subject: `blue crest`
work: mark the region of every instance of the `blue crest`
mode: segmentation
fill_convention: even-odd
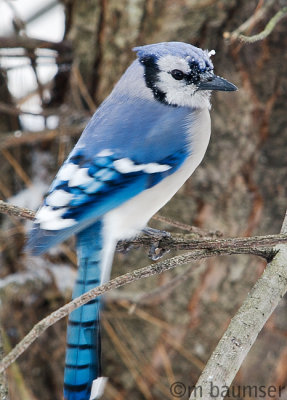
[[[137,54],[140,60],[141,60],[147,57],[153,57],[156,59],[169,55],[177,56],[177,57],[190,59],[190,62],[196,63],[201,66],[201,65],[205,65],[205,68],[200,68],[202,69],[213,70],[213,65],[208,54],[208,52],[189,44],[180,42],[164,42],[160,43],[141,46],[133,48],[133,49]]]

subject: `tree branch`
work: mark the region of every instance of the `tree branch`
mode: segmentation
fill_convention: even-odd
[[[26,219],[33,220],[35,216],[35,212],[26,208],[22,208],[5,202],[1,200],[0,201],[0,213],[3,213],[8,215]]]
[[[4,358],[0,364],[0,373],[4,371],[10,365],[49,327],[79,307],[93,299],[105,293],[117,288],[154,275],[159,274],[165,271],[176,268],[178,266],[190,263],[191,261],[200,260],[217,255],[238,254],[246,253],[246,249],[223,248],[221,249],[216,249],[198,249],[148,266],[123,275],[114,279],[103,285],[95,288],[86,293],[63,306],[36,324],[32,329],[14,349]]]
[[[215,239],[205,238],[199,238],[194,234],[187,234],[183,235],[179,234],[174,234],[168,237],[163,237],[158,243],[159,248],[171,250],[186,250],[203,249],[222,252],[223,250],[227,252],[226,254],[234,254],[233,251],[237,254],[250,254],[260,256],[268,260],[274,257],[274,250],[272,250],[272,246],[278,244],[287,242],[287,234],[283,234],[260,236],[246,237],[224,238]],[[139,236],[134,239],[119,242],[116,250],[121,251],[128,246],[142,246],[149,249],[157,239],[157,237],[145,236]],[[238,250],[241,253],[237,253]]]
[[[228,238],[220,238],[216,239],[210,238],[202,238],[195,233],[191,234],[175,234],[158,239],[158,236],[140,236],[128,241],[120,241],[117,246],[117,251],[122,251],[131,246],[149,248],[156,242],[159,248],[171,250],[187,250],[204,249],[220,253],[222,250],[227,254],[250,254],[263,257],[268,260],[273,257],[274,253],[271,247],[278,244],[287,242],[287,234],[286,234],[246,237]],[[13,205],[0,200],[0,213],[4,213],[10,215],[22,218],[33,220],[35,215],[35,212],[31,210]]]
[[[72,50],[72,46],[69,41],[55,42],[45,40],[41,40],[36,38],[31,38],[26,36],[14,35],[16,36],[4,37],[0,37],[0,48],[23,48],[27,50],[35,50],[36,48],[43,49],[49,49],[58,51],[62,53],[65,52],[71,55]]]
[[[270,20],[265,27],[264,30],[257,34],[251,36],[247,36],[242,34],[239,34],[238,38],[244,42],[247,43],[253,43],[264,39],[269,35],[270,35],[280,20],[287,15],[287,7],[284,7],[276,13]]]
[[[0,150],[3,149],[14,147],[25,144],[34,144],[40,142],[53,140],[60,137],[67,136],[77,136],[81,134],[83,130],[87,123],[82,124],[62,126],[55,129],[50,129],[34,132],[28,132],[18,131],[6,133],[0,135]]]
[[[232,319],[229,326],[215,349],[201,375],[195,387],[201,390],[194,390],[190,397],[190,400],[201,399],[209,400],[215,398],[210,387],[215,387],[219,389],[217,399],[225,398],[226,388],[230,386],[243,361],[247,355],[255,341],[259,333],[279,302],[287,291],[287,244],[276,245],[274,249],[277,253],[272,260],[268,263],[266,268],[260,279],[256,283],[244,302],[236,314]],[[282,226],[281,233],[287,234],[287,212]]]
[[[7,114],[16,116],[23,115],[40,116],[44,117],[48,117],[54,115],[61,116],[61,113],[59,109],[55,109],[43,110],[40,112],[35,112],[22,110],[16,106],[14,106],[10,104],[5,104],[4,102],[0,102],[0,112]],[[46,85],[42,85],[43,87]],[[72,109],[71,112],[73,112]]]
[[[284,7],[277,12],[269,21],[266,25],[263,31],[257,34],[250,36],[244,35],[243,32],[251,29],[253,26],[264,18],[269,10],[274,4],[276,0],[267,0],[264,5],[260,8],[249,18],[241,25],[237,29],[232,32],[224,32],[224,38],[231,41],[238,40],[238,39],[245,43],[253,43],[264,39],[271,34],[274,29],[281,19],[287,15],[287,7]]]

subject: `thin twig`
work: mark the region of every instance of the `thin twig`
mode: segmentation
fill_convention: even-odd
[[[190,400],[201,399],[210,400],[214,398],[214,388],[218,390],[216,398],[221,399],[225,397],[226,391],[225,389],[230,386],[243,361],[247,355],[263,327],[273,311],[287,291],[287,244],[277,245],[274,249],[277,253],[268,264],[264,272],[248,295],[246,299],[236,314],[231,321],[229,326],[215,349],[195,386],[196,390],[190,395]],[[280,233],[287,234],[287,212]]]
[[[118,333],[113,328],[107,319],[103,318],[102,320],[102,324],[105,330],[113,344],[113,346],[117,351],[122,360],[128,369],[143,396],[144,399],[148,400],[152,400],[152,396],[149,387],[141,375],[140,375],[138,370],[139,364],[135,358],[133,353],[129,349],[124,342],[120,340]]]
[[[273,253],[271,247],[278,244],[287,242],[287,234],[283,234],[260,236],[246,237],[224,238],[214,239],[197,237],[195,234],[187,234],[183,235],[179,234],[174,234],[168,237],[163,237],[159,242],[158,246],[163,249],[174,250],[187,250],[200,249],[215,250],[228,249],[232,251],[238,248],[242,249],[240,254],[250,254],[260,256],[267,259],[273,256]],[[149,236],[140,236],[136,238],[119,243],[116,250],[120,251],[124,248],[132,246],[142,246],[148,249],[157,239],[157,237]]]
[[[254,43],[256,42],[264,39],[271,34],[274,29],[280,20],[286,16],[287,14],[287,7],[284,7],[276,13],[270,20],[265,27],[264,30],[257,34],[251,36],[247,36],[242,34],[239,34],[239,39],[246,43]]]
[[[224,235],[221,232],[217,231],[210,231],[208,232],[201,229],[197,227],[182,223],[173,219],[157,214],[153,215],[153,219],[164,223],[175,227],[188,232],[197,234],[198,236],[205,237],[209,236],[214,237],[220,237]]]
[[[4,1],[8,7],[9,7],[12,12],[13,16],[12,19],[14,30],[18,33],[20,33],[22,30],[22,34],[24,33],[25,36],[25,32],[26,24],[18,12],[18,11],[12,2],[8,0],[4,0]]]
[[[137,306],[141,305],[155,305],[163,301],[168,298],[173,291],[183,282],[190,278],[191,273],[194,272],[195,266],[194,264],[187,268],[180,274],[171,279],[165,284],[155,288],[154,290],[135,296],[133,293],[133,297],[128,300]]]
[[[218,231],[205,231],[194,226],[188,225],[156,214],[153,217],[153,219],[169,224],[178,228],[195,234],[200,237],[206,237],[210,236],[212,237],[216,236],[217,237],[221,237],[222,233]],[[29,217],[27,217],[27,209],[21,209],[21,207],[14,206],[9,204],[2,201],[0,204],[0,212],[4,213],[8,213],[9,209],[9,215],[14,215],[18,217],[33,219],[35,214],[32,210],[28,210],[29,212]],[[134,244],[137,245],[136,241]],[[1,144],[0,147],[1,149]]]
[[[0,102],[0,111],[6,114],[17,116],[22,115],[41,116],[46,117],[57,114],[59,116],[60,116],[59,109],[55,110],[44,110],[40,112],[34,112],[22,110],[19,108],[12,105],[9,105],[2,102]]]
[[[58,42],[54,42],[28,37],[27,36],[23,37],[19,35],[15,36],[4,37],[0,37],[0,48],[24,48],[28,50],[35,50],[36,48],[56,50],[62,53],[66,53],[72,55],[72,47],[71,42],[67,41]]]
[[[26,208],[19,207],[5,202],[1,200],[0,201],[0,213],[3,213],[8,215],[26,219],[33,220],[35,216],[35,212]]]
[[[83,98],[87,104],[91,113],[93,114],[97,108],[91,96],[83,79],[78,66],[77,65],[73,65],[72,72],[78,86],[80,92]]]
[[[4,156],[16,173],[26,185],[28,187],[32,184],[31,180],[25,171],[16,159],[12,155],[7,149],[2,149],[1,152],[3,156]]]
[[[211,253],[207,252],[201,250],[186,254],[182,256],[178,256],[144,268],[139,269],[116,278],[101,286],[93,289],[60,308],[36,324],[32,329],[14,348],[2,361],[0,364],[0,373],[4,371],[10,365],[50,326],[66,316],[75,309],[88,302],[94,298],[111,290],[128,284],[136,281],[140,279],[154,275],[183,264],[190,262],[190,261]]]
[[[10,382],[12,383],[13,382],[11,389],[11,394],[13,397],[14,390],[16,391],[19,399],[24,400],[37,400],[28,385],[28,382],[25,382],[22,371],[17,363],[14,363],[11,367],[9,371],[8,378],[8,388]],[[3,339],[4,349],[7,351],[11,351],[11,347],[12,347],[8,334],[4,331],[3,332]]]
[[[53,0],[43,5],[40,9],[36,9],[26,20],[26,23],[27,25],[36,20],[37,20],[54,8],[58,6],[59,4],[58,0]]]
[[[235,30],[232,32],[224,32],[223,35],[225,39],[232,41],[237,40],[242,32],[244,32],[248,30],[263,19],[267,13],[269,9],[273,6],[276,0],[267,0],[269,1],[265,1],[264,5],[261,7],[256,11],[243,23]]]
[[[54,129],[50,129],[34,132],[17,131],[13,132],[7,133],[0,135],[0,149],[10,148],[25,144],[35,144],[39,142],[50,141],[61,136],[61,137],[68,136],[79,136],[83,130],[87,123],[82,123],[82,124],[62,126],[58,128]]]

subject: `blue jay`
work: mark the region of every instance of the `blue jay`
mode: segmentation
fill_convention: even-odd
[[[136,47],[137,58],[125,72],[111,93],[94,114],[76,145],[56,176],[41,207],[36,214],[34,225],[30,233],[27,247],[33,254],[38,255],[76,233],[79,271],[73,294],[73,299],[109,279],[114,251],[118,240],[132,238],[145,227],[150,219],[178,190],[190,176],[203,158],[210,138],[210,95],[212,90],[233,91],[237,88],[226,80],[215,75],[210,57],[214,53],[180,42],[168,42]],[[64,397],[68,400],[86,400],[100,397],[101,385],[99,311],[99,299],[95,299],[71,313],[68,324],[66,362],[64,381]]]

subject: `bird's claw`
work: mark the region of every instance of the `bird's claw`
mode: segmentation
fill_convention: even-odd
[[[122,254],[126,254],[132,249],[135,247],[134,245],[124,241],[122,241],[118,242],[118,243],[116,251],[122,253]]]
[[[153,236],[156,239],[160,240],[164,238],[170,237],[171,235],[170,233],[163,230],[154,229],[154,228],[147,227],[143,229],[143,233],[144,233],[149,236]]]
[[[154,261],[156,261],[163,257],[166,254],[170,252],[170,251],[171,250],[160,247],[160,242],[159,241],[152,243],[151,247],[150,247],[148,256]]]
[[[160,242],[163,238],[167,238],[171,236],[172,235],[168,232],[148,227],[147,227],[143,229],[143,232],[148,235],[153,237],[155,240],[151,245],[149,252],[149,256],[153,261],[157,261],[170,251],[171,250],[163,248],[160,246]]]

